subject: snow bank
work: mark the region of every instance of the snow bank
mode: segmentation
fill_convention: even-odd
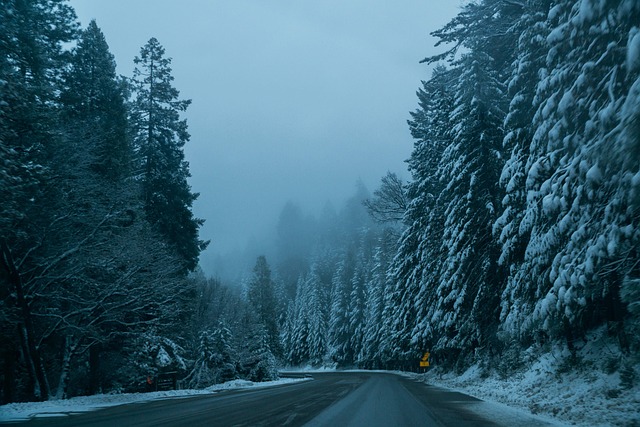
[[[126,404],[147,402],[160,399],[189,397],[194,396],[211,394],[226,390],[233,390],[268,387],[309,380],[309,378],[286,378],[278,380],[258,383],[244,380],[236,380],[214,385],[203,390],[178,390],[143,393],[111,394],[106,394],[73,398],[65,400],[55,400],[44,402],[38,402],[16,403],[0,406],[0,422],[27,420],[36,417],[55,417],[90,411],[102,408]]]
[[[312,366],[310,365],[301,366],[295,367],[297,366],[290,366],[283,370],[278,371],[282,374],[301,373],[301,372],[308,373],[319,372],[317,373],[328,372],[336,372],[338,371],[334,363],[333,365]]]
[[[579,350],[580,362],[578,368],[569,368],[559,349],[555,352],[540,355],[527,369],[507,378],[500,378],[496,373],[483,378],[483,371],[476,365],[460,376],[450,373],[444,374],[436,370],[418,376],[429,384],[454,389],[481,399],[491,404],[499,403],[523,410],[529,413],[549,417],[568,424],[580,426],[640,426],[640,387],[636,366],[635,385],[629,389],[624,386],[621,376],[621,369],[615,370],[607,367],[607,363],[619,356],[612,348],[611,343],[596,334]],[[485,409],[489,412],[494,409],[480,406],[479,410]]]

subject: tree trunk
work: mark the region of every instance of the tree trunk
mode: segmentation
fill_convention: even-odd
[[[68,334],[65,338],[63,357],[61,364],[60,376],[55,397],[58,400],[67,398],[67,390],[69,382],[69,375],[72,359],[79,344],[79,341],[73,342],[73,338]]]
[[[100,344],[97,344],[90,347],[89,352],[89,394],[94,395],[100,392],[101,388],[100,363]]]
[[[17,308],[19,309],[20,320],[18,326],[18,330],[29,375],[32,386],[31,394],[34,400],[39,400],[43,401],[49,399],[50,393],[43,365],[42,366],[40,355],[33,336],[33,327],[31,314],[29,305],[25,297],[22,279],[17,269],[10,250],[6,242],[2,241],[0,245],[2,256],[0,260],[0,264],[6,271],[9,283],[15,290]]]
[[[12,347],[5,349],[3,356],[4,360],[3,367],[3,381],[2,404],[12,403],[15,399],[14,392],[15,372],[16,366],[15,362],[17,358],[17,351]]]

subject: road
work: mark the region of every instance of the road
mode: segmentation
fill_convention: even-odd
[[[326,426],[496,426],[501,425],[471,410],[480,400],[463,394],[431,386],[392,373],[362,372],[311,373],[314,380],[261,389],[221,392],[213,395],[161,400],[144,403],[128,404],[87,413],[51,418],[38,419],[12,424],[21,427],[61,427],[84,426],[107,427],[144,426]],[[516,425],[541,425],[528,421]]]

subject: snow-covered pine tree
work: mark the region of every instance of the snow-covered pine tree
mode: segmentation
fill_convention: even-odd
[[[415,320],[404,322],[404,335],[412,352],[422,352],[434,346],[433,322],[436,293],[441,266],[444,261],[440,245],[443,237],[445,218],[443,199],[448,195],[443,193],[446,184],[439,179],[438,170],[444,151],[450,142],[450,116],[453,109],[453,83],[459,76],[459,70],[436,66],[430,80],[423,83],[423,87],[418,93],[419,109],[413,113],[409,125],[416,142],[409,165],[413,180],[408,190],[413,199],[406,217],[407,221],[412,219],[407,232],[416,233],[414,239],[418,242],[414,257],[418,262],[408,271],[410,275],[405,279],[410,286],[411,294],[404,303],[404,313]]]
[[[278,379],[278,362],[269,345],[270,338],[268,332],[262,323],[258,321],[257,317],[250,307],[247,307],[242,319],[241,334],[238,346],[240,350],[240,371],[244,378],[253,381],[269,381]]]
[[[330,301],[331,305],[329,316],[329,356],[331,360],[339,365],[343,365],[352,363],[353,356],[350,352],[349,345],[350,336],[348,308],[349,310],[349,297],[351,293],[351,284],[355,269],[355,255],[353,250],[348,250],[343,258],[339,263],[333,278],[332,283],[331,297]]]
[[[494,235],[501,247],[500,263],[507,275],[502,297],[501,328],[508,333],[504,340],[508,342],[519,339],[519,334],[513,330],[514,325],[523,323],[522,317],[527,316],[532,305],[534,296],[530,289],[531,280],[520,280],[516,274],[523,261],[531,230],[522,224],[526,211],[527,196],[526,185],[526,166],[528,161],[533,130],[531,123],[536,110],[533,101],[536,93],[535,86],[540,70],[545,69],[546,51],[546,40],[549,30],[547,19],[549,8],[549,2],[526,2],[523,16],[512,29],[518,35],[516,58],[512,66],[512,73],[507,85],[510,102],[505,122],[505,137],[503,141],[503,150],[505,154],[505,161],[499,183],[504,195],[502,202],[502,212],[494,224]]]
[[[351,281],[351,292],[349,298],[348,314],[349,336],[348,346],[351,362],[356,363],[358,355],[363,351],[363,347],[366,307],[366,288],[370,283],[370,265],[364,257],[360,257],[358,263]]]
[[[501,283],[496,273],[497,249],[493,241],[491,232],[499,199],[497,179],[500,168],[500,149],[502,138],[501,124],[505,116],[500,107],[503,103],[502,85],[498,78],[492,57],[478,49],[463,55],[455,65],[462,70],[456,88],[454,108],[449,119],[452,124],[451,141],[443,153],[439,167],[440,181],[446,184],[439,202],[445,207],[445,222],[441,249],[445,256],[445,261],[441,268],[436,293],[438,298],[432,320],[439,336],[437,348],[452,350],[454,354],[460,352],[466,356],[477,347],[487,344],[489,330],[497,324],[497,309]]]
[[[159,374],[166,372],[175,372],[179,370],[181,374],[186,371],[187,367],[184,357],[184,349],[174,341],[164,336],[158,335],[155,329],[151,328],[144,333],[139,334],[126,341],[122,347],[117,352],[122,359],[114,366],[116,380],[113,386],[115,390],[143,392],[155,388]]]
[[[294,302],[290,301],[287,305],[286,310],[282,324],[281,331],[281,341],[283,348],[283,361],[291,365],[290,352],[294,344],[293,337],[295,322],[295,315]]]
[[[236,369],[237,361],[237,356],[232,346],[233,339],[231,331],[224,325],[220,324],[212,330],[205,330],[200,333],[196,357],[189,375],[185,378],[190,388],[200,389],[215,384],[220,383],[234,379],[237,375]]]
[[[365,368],[382,368],[380,354],[380,346],[383,335],[382,329],[386,299],[384,299],[392,285],[387,272],[393,256],[397,249],[398,231],[390,227],[384,230],[379,238],[372,260],[371,276],[365,286],[365,312],[363,322],[363,336],[361,349],[357,357],[358,364]]]
[[[272,351],[270,350],[268,342],[268,336],[265,334],[257,334],[252,337],[250,342],[251,346],[251,352],[252,356],[249,363],[245,358],[244,365],[245,369],[251,367],[246,376],[248,380],[258,382],[279,380],[278,367],[278,362]]]
[[[289,340],[288,338],[289,346],[287,354],[287,359],[291,365],[298,366],[308,362],[310,355],[310,328],[309,297],[310,291],[307,278],[304,276],[299,276],[293,308],[289,313],[291,317],[288,323],[289,327]]]
[[[515,276],[533,278],[531,289],[536,299],[519,327],[524,333],[540,328],[553,337],[566,339],[570,346],[576,335],[604,321],[617,325],[616,332],[625,342],[622,327],[626,309],[619,298],[625,275],[637,275],[637,250],[638,234],[637,185],[634,180],[638,172],[637,156],[631,160],[628,153],[637,153],[637,137],[630,137],[637,129],[637,47],[636,30],[640,8],[636,1],[597,2],[585,1],[560,1],[549,11],[546,66],[540,76],[534,103],[537,108],[533,123],[534,130],[527,167],[527,205],[522,227],[527,227],[531,234],[523,266]]]
[[[306,285],[308,294],[307,299],[307,311],[309,319],[309,325],[308,350],[309,361],[312,365],[319,366],[324,362],[327,352],[327,309],[324,284],[322,282],[318,269],[318,265],[314,263],[306,281]]]
[[[271,277],[271,271],[265,256],[259,256],[253,269],[252,275],[248,284],[247,295],[249,303],[253,309],[259,321],[265,328],[269,337],[269,345],[272,352],[279,357],[282,353],[282,346],[280,342],[280,335],[277,312],[277,303],[275,294],[274,283]]]
[[[411,233],[412,222],[404,236],[415,248],[410,250],[414,265],[422,264],[419,268],[401,267],[408,260],[400,255],[394,274],[409,278],[402,287],[414,286],[411,298],[420,311],[418,324],[414,319],[414,328],[407,334],[415,348],[432,346],[444,356],[445,348],[450,348],[454,360],[461,350],[466,357],[472,349],[487,342],[497,323],[495,309],[501,280],[495,267],[496,251],[490,232],[500,194],[496,185],[500,162],[501,125],[506,107],[503,86],[513,58],[513,26],[521,16],[523,3],[486,0],[466,4],[458,15],[441,29],[431,33],[450,47],[444,53],[423,60],[429,63],[446,60],[453,66],[452,70],[439,72],[441,80],[452,82],[442,88],[444,105],[434,110],[428,97],[410,123],[415,137],[442,143],[436,156],[437,172],[431,164],[435,160],[422,157],[419,150],[414,150],[415,161],[411,165],[414,181],[410,186],[414,207],[410,205],[408,215],[415,208],[424,209],[423,223]],[[438,145],[416,143],[416,147],[427,147],[431,150]],[[433,200],[428,204],[423,200],[426,194],[432,194]],[[438,85],[435,72],[430,85]],[[443,242],[440,247],[433,247],[433,242]],[[468,52],[460,55],[460,46]],[[426,189],[430,187],[438,191],[434,193]]]
[[[299,278],[293,308],[289,313],[290,319],[287,323],[289,331],[287,333],[288,337],[287,356],[290,363],[294,365],[300,365],[309,363],[315,366],[321,365],[326,360],[328,339],[327,320],[328,315],[324,285],[320,277],[317,264],[313,264],[310,273]]]
[[[207,330],[200,333],[196,356],[190,374],[184,379],[188,381],[189,387],[197,389],[206,387],[216,383],[214,368],[215,370],[215,351],[213,348],[213,338],[211,332]]]

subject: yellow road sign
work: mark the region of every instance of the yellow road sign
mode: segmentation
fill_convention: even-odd
[[[419,364],[420,362],[420,367],[429,367],[430,365],[428,361],[420,361]]]
[[[429,358],[430,354],[429,352],[425,352],[422,358],[422,361],[427,361]]]

